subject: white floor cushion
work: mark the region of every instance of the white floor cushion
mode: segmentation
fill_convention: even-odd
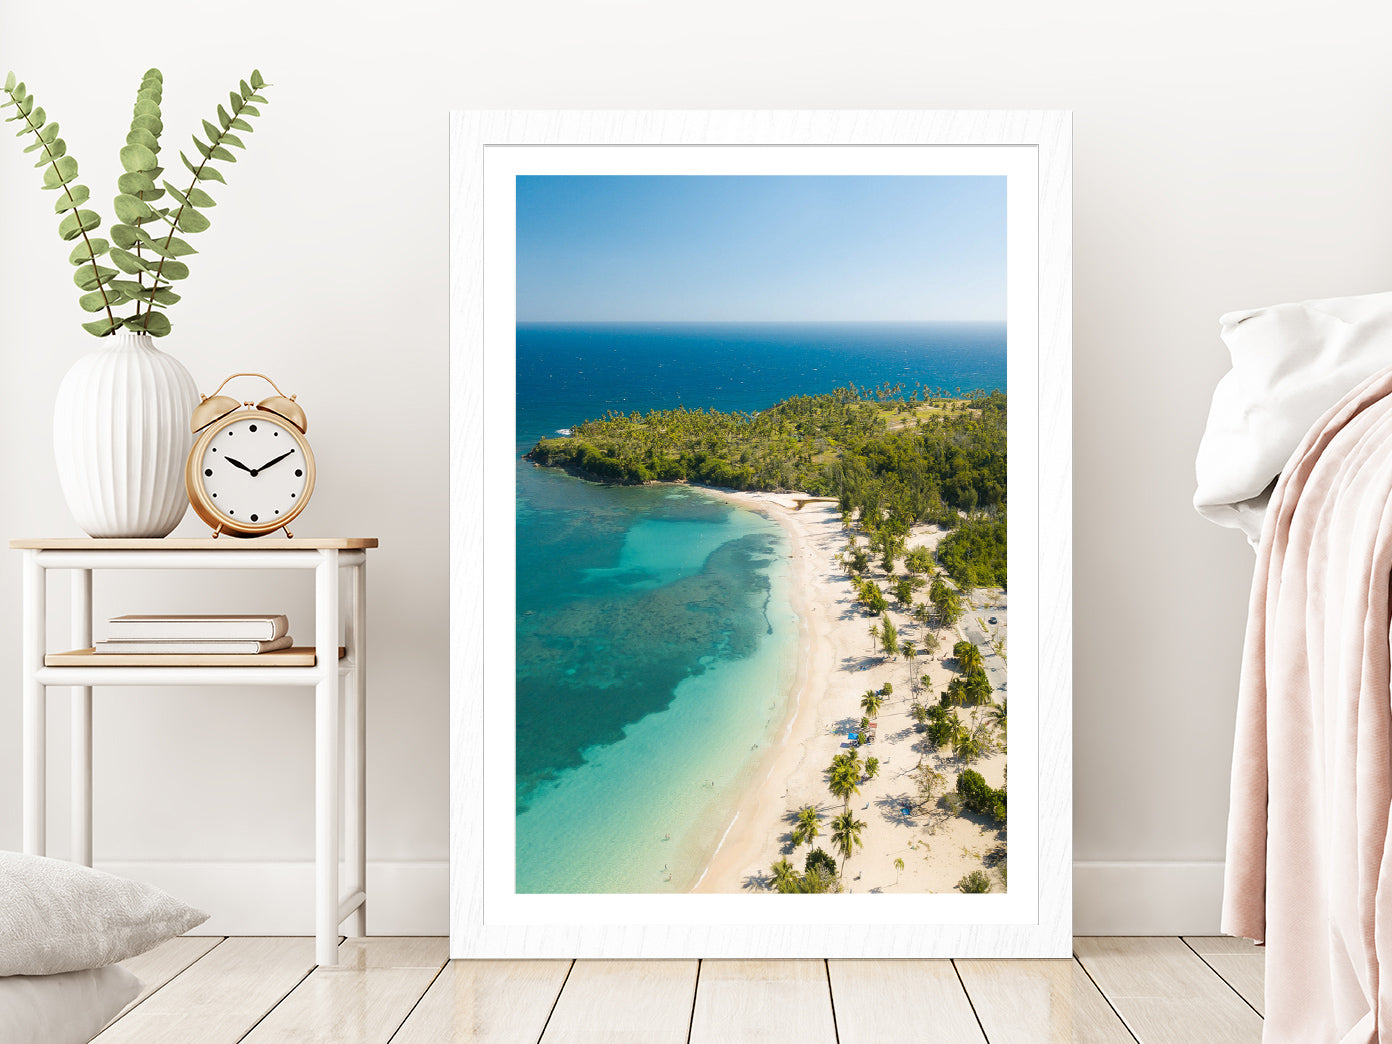
[[[48,975],[31,976],[23,975],[0,978],[0,1039],[6,1044],[85,1044],[141,992],[142,984],[134,975],[119,965]]]
[[[159,889],[64,861],[0,851],[0,976],[53,974],[110,965],[143,952],[204,922],[208,915],[190,907]]]

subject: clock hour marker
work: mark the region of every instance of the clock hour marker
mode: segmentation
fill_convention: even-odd
[[[217,493],[213,493],[212,496],[215,499],[218,495]]]
[[[205,469],[205,473],[204,471],[205,476],[211,476],[213,473],[211,469]]]
[[[303,471],[301,469],[297,469],[295,472],[296,477],[300,477],[303,475]]]
[[[253,424],[249,426],[249,431],[253,432],[257,431],[257,425]]]
[[[254,522],[258,521],[258,515],[253,513],[250,517],[250,521]]]

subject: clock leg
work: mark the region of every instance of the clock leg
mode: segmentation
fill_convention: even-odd
[[[282,527],[287,539],[293,539],[293,533],[286,527]]]

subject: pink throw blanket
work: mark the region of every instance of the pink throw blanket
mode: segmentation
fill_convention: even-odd
[[[1386,985],[1379,974],[1382,959],[1392,960],[1392,850],[1388,847],[1392,789],[1392,701],[1389,688],[1389,580],[1392,576],[1392,369],[1367,379],[1317,422],[1289,460],[1276,486],[1263,527],[1251,597],[1237,716],[1222,931],[1266,942],[1266,1044],[1392,1041],[1392,963]]]

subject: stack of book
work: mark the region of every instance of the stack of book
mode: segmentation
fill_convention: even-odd
[[[294,644],[288,633],[288,621],[285,615],[260,614],[248,615],[214,614],[184,615],[155,614],[118,616],[108,620],[108,639],[95,644],[95,653],[196,654],[253,654],[290,648]]]

